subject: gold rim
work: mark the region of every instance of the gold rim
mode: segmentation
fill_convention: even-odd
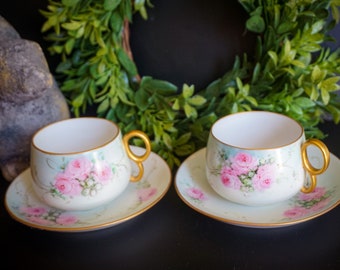
[[[316,218],[330,211],[339,205],[340,205],[340,198],[333,204],[327,208],[322,211],[312,215],[304,218],[281,222],[265,222],[267,223],[251,222],[241,221],[233,219],[225,218],[221,216],[211,213],[195,206],[191,203],[184,197],[180,191],[177,183],[178,181],[178,171],[175,177],[175,189],[177,194],[184,203],[192,209],[203,215],[216,220],[226,223],[240,226],[244,227],[261,228],[268,228],[283,227],[293,225],[311,220]],[[201,150],[202,152],[207,148],[202,148],[187,158],[182,164],[184,164],[193,159],[198,157],[194,155],[199,155]]]
[[[279,113],[266,111],[245,111],[243,112],[239,112],[224,116],[224,117],[218,119],[213,125],[210,130],[210,135],[217,141],[221,144],[225,146],[232,147],[237,149],[248,150],[270,150],[277,149],[291,145],[297,142],[303,137],[304,133],[304,129],[302,125],[301,124],[290,117],[287,116]],[[213,133],[213,128],[216,123],[224,119],[234,117],[235,115],[246,114],[248,113],[262,113],[276,115],[290,120],[296,124],[300,129],[300,133],[295,140],[294,140],[290,142],[289,143],[274,147],[263,148],[257,147],[259,148],[242,147],[236,146],[223,142],[216,137]]]
[[[11,209],[6,199],[7,198],[10,186],[7,190],[5,196],[5,208],[9,215],[16,221],[29,227],[48,231],[61,232],[81,232],[92,231],[96,230],[103,229],[117,225],[134,218],[140,215],[148,210],[158,203],[165,195],[168,191],[171,185],[171,180],[172,176],[170,168],[166,162],[157,155],[158,154],[153,153],[158,160],[164,161],[164,169],[168,172],[169,176],[168,182],[163,191],[159,194],[157,198],[147,205],[142,209],[125,217],[95,225],[78,227],[51,227],[29,222],[17,216]],[[12,183],[14,183],[15,179]],[[140,147],[135,147],[138,148]],[[76,212],[78,211],[73,211]]]
[[[102,148],[106,146],[116,139],[119,135],[120,134],[120,130],[118,126],[115,122],[103,118],[95,117],[81,117],[77,118],[71,118],[51,123],[42,127],[36,131],[33,135],[31,142],[31,146],[38,151],[45,154],[53,155],[57,156],[64,155],[73,155],[91,151],[96,150]],[[94,119],[103,121],[107,122],[112,125],[117,129],[117,134],[111,138],[105,143],[96,147],[87,149],[83,151],[78,151],[63,153],[57,153],[43,150],[34,143],[34,140],[35,136],[46,128],[64,122],[70,121],[74,121],[75,119],[80,120],[91,119],[95,120]]]

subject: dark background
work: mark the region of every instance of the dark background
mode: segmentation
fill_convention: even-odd
[[[177,195],[173,185],[163,199],[147,212],[123,224],[99,231],[79,233],[63,233],[43,231],[27,227],[11,219],[5,210],[3,202],[8,183],[0,178],[0,241],[2,248],[0,259],[1,269],[170,269],[328,269],[340,269],[340,211],[339,207],[320,217],[294,226],[272,229],[259,229],[238,227],[213,220],[194,211],[183,203]],[[137,14],[131,27],[131,44],[135,60],[141,74],[171,81],[180,87],[184,83],[195,84],[197,89],[204,87],[210,82],[220,76],[232,66],[235,55],[252,49],[254,44],[250,35],[243,36],[244,28],[245,14],[237,1],[212,0],[208,1],[194,0],[153,0],[154,8],[149,9],[149,20],[144,21]],[[40,29],[44,20],[37,10],[46,8],[47,1],[39,0],[10,0],[1,2],[0,14],[11,23],[23,38],[37,41],[46,53],[52,72],[57,61],[48,55]],[[340,156],[339,126],[326,121],[321,127],[329,135],[324,142],[336,156]],[[338,26],[333,32],[339,41],[331,45],[334,49],[339,46],[340,31]]]

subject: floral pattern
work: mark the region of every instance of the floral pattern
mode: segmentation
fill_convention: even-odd
[[[70,160],[66,165],[61,167],[63,169],[56,174],[54,184],[53,182],[50,191],[54,196],[57,196],[63,198],[67,195],[70,196],[95,196],[102,187],[107,184],[111,181],[113,174],[113,168],[106,162],[102,160],[92,161],[85,157],[81,157],[76,159]]]
[[[66,211],[50,207],[41,201],[35,194],[32,183],[31,168],[27,169],[14,180],[9,187],[6,195],[5,202],[8,211],[16,220],[29,226],[46,230],[57,231],[66,231],[73,232],[90,231],[113,226],[129,220],[145,212],[153,206],[165,195],[171,184],[171,172],[165,161],[151,151],[149,159],[144,163],[144,175],[142,179],[135,183],[130,183],[126,190],[117,198],[111,202],[97,208],[86,211]],[[139,155],[146,151],[142,148],[131,146],[132,150]],[[55,163],[48,164],[55,169]],[[66,166],[59,172],[66,172]],[[82,160],[84,165],[89,160]],[[119,168],[115,170],[114,173],[118,173]],[[67,165],[70,162],[63,162]]]
[[[230,188],[240,190],[246,192],[259,191],[267,189],[271,187],[275,180],[276,167],[271,158],[267,159],[259,159],[245,152],[239,152],[232,156],[226,157],[222,165],[219,173],[221,177],[221,181],[224,186]]]
[[[314,191],[310,193],[300,193],[294,197],[291,201],[293,206],[282,213],[286,218],[290,219],[294,219],[303,217],[312,214],[321,210],[327,206],[330,202],[330,198],[334,190],[328,190],[324,187],[316,187]]]
[[[72,225],[76,223],[77,223],[78,219],[75,215],[55,209],[42,206],[38,206],[34,207],[24,205],[26,206],[20,206],[20,213],[24,215],[28,221],[32,222],[39,225]]]
[[[189,187],[191,188],[187,188],[186,193],[189,197],[195,200],[200,201],[206,200],[206,197],[202,190],[196,187]]]
[[[282,202],[267,206],[259,207],[251,207],[234,203],[225,199],[218,195],[208,182],[205,174],[206,166],[206,149],[204,148],[195,153],[180,166],[177,172],[175,182],[176,190],[181,199],[194,210],[209,217],[232,224],[247,227],[268,228],[288,226],[304,222],[317,217],[329,211],[340,204],[340,189],[338,178],[340,165],[339,160],[331,156],[332,160],[330,166],[326,172],[318,177],[319,186],[311,193],[307,194],[300,192],[291,198]],[[259,161],[252,163],[250,159],[245,159],[254,165],[248,167],[256,168],[261,163],[260,159],[253,159]],[[222,169],[222,166],[211,171],[217,176]],[[322,158],[319,153],[312,153],[314,159]],[[267,161],[272,159],[265,157]],[[274,162],[270,162],[266,164],[274,164]],[[226,163],[219,163],[226,166]],[[222,160],[226,160],[225,155]],[[234,167],[230,166],[231,170]]]

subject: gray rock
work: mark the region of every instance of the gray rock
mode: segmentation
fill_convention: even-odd
[[[37,130],[46,125],[53,122],[69,118],[70,114],[66,101],[49,69],[48,65],[43,52],[39,44],[33,41],[22,39],[16,31],[4,18],[0,16],[0,167],[2,175],[7,181],[11,181],[24,170],[29,167],[30,144],[33,135]]]

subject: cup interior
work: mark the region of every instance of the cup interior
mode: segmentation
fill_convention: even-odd
[[[224,144],[239,148],[256,149],[276,148],[291,144],[299,139],[304,134],[302,126],[293,119],[281,114],[262,111],[251,111],[249,112],[235,113],[222,118],[218,120],[213,124],[211,132],[212,136],[219,141]]]
[[[105,145],[113,140],[119,135],[119,127],[114,123],[105,119],[88,117],[82,117],[80,118],[73,118],[53,123],[42,128],[33,136],[32,142],[32,146],[44,152],[59,154],[67,154],[87,151],[92,150]]]

